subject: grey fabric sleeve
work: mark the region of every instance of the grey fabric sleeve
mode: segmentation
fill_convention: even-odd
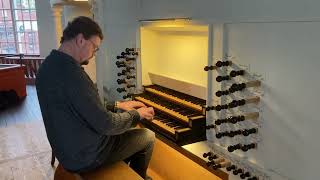
[[[111,135],[121,134],[131,127],[136,124],[140,117],[137,111],[133,110],[128,112],[118,113],[114,113],[106,109],[101,102],[97,91],[92,82],[81,68],[73,68],[66,77],[65,86],[67,90],[67,95],[72,106],[75,110],[85,122],[100,134]]]

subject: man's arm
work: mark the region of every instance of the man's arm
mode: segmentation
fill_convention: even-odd
[[[113,135],[122,133],[128,129],[140,119],[139,113],[135,110],[130,111],[121,113],[114,113],[105,109],[98,96],[98,94],[91,81],[85,76],[84,72],[79,69],[73,68],[66,78],[66,85],[67,95],[71,104],[84,120],[94,129],[100,134]]]

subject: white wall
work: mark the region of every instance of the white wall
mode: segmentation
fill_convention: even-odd
[[[51,51],[51,50],[56,48],[55,28],[54,23],[54,19],[52,14],[50,2],[48,1],[40,0],[36,0],[36,6],[37,14],[39,39],[40,51],[40,55],[44,57],[48,55]]]
[[[108,97],[109,100],[121,99],[124,94],[120,94],[116,92],[116,88],[121,87],[116,82],[117,78],[117,74],[120,70],[116,67],[115,62],[117,61],[116,56],[118,55],[128,47],[136,47],[136,38],[138,27],[137,19],[138,13],[138,9],[139,5],[138,0],[109,0],[104,2],[103,15],[105,32],[104,30],[105,37],[101,51],[102,50],[105,54],[105,66],[104,77],[105,97]]]

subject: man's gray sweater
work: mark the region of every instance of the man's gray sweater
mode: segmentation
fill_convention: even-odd
[[[53,50],[49,56],[45,60],[42,64],[38,72],[36,80],[36,85],[39,102],[48,139],[55,155],[64,168],[72,171],[76,171],[87,168],[99,160],[103,153],[108,153],[110,148],[110,137],[124,132],[136,124],[140,117],[136,110],[120,113],[115,113],[106,109],[100,101],[96,87],[84,70],[71,56],[57,50]],[[110,104],[114,104],[112,101]]]

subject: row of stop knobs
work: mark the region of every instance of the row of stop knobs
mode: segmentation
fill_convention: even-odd
[[[245,105],[246,104],[246,100],[244,99],[240,99],[242,100],[234,100],[231,102],[227,104],[214,106],[210,106],[206,107],[206,111],[217,110],[215,111],[220,111],[224,109],[229,109]]]
[[[227,171],[233,171],[231,172],[235,175],[240,175],[241,180],[242,179],[249,178],[246,180],[258,180],[258,177],[254,176],[252,176],[250,172],[246,172],[242,169],[241,168],[237,168],[237,166],[232,164],[224,159],[215,154],[214,154],[211,152],[206,152],[208,153],[204,153],[203,156],[204,158],[208,158],[209,161],[206,164],[209,168],[210,166],[215,170],[225,167]]]

